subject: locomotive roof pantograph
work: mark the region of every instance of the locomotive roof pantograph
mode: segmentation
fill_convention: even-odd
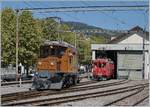
[[[44,46],[51,46],[49,45],[55,46],[53,45],[58,46],[64,47],[71,48],[72,48],[75,53],[77,53],[77,49],[72,45],[66,42],[62,41],[52,41],[46,40],[43,45]]]

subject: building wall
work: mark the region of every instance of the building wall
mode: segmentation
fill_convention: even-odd
[[[123,39],[120,43],[119,41],[119,44],[143,44],[143,38],[137,34],[132,34],[134,35],[130,36],[124,40]],[[145,43],[147,43],[147,40],[145,40]]]
[[[143,45],[143,39],[143,38],[137,34],[134,34],[130,36],[124,40],[123,40],[117,44],[139,44]],[[148,76],[150,71],[148,70],[150,70],[149,67],[149,56],[147,50],[145,53],[145,63],[144,68],[145,74],[144,78],[147,79],[148,79]],[[145,44],[148,44],[148,42],[146,39],[145,42],[144,40]],[[145,47],[146,47],[146,46],[145,45]]]
[[[143,54],[142,56],[142,51],[119,51],[117,54],[117,60],[118,58],[117,65],[117,75],[118,73],[117,77],[120,78],[127,78],[133,80],[142,79],[143,66],[142,62]]]

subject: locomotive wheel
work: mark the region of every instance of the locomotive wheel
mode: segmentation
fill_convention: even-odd
[[[77,79],[74,75],[73,80],[73,85],[76,85],[77,83]]]
[[[44,88],[47,89],[49,89],[50,85],[47,80],[44,84]]]
[[[80,83],[80,80],[77,80],[77,83]]]
[[[69,84],[70,86],[73,85],[73,77],[70,77],[69,80]]]
[[[48,89],[49,88],[48,84],[45,84],[44,87],[44,89]]]
[[[100,82],[101,78],[97,76],[95,78],[98,82],[99,80]]]
[[[66,87],[66,85],[63,81],[62,89],[65,89]]]
[[[63,84],[63,88],[69,88],[71,84],[72,82],[73,84],[72,77],[71,76],[67,76],[66,78],[65,76],[65,80]]]

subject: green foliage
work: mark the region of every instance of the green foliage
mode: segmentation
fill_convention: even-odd
[[[43,39],[46,40],[57,40],[58,32],[57,34],[57,29],[58,25],[54,20],[50,19],[42,19],[44,20],[40,20],[42,31],[43,35]]]
[[[12,10],[8,8],[7,8],[2,11],[1,22],[1,29],[2,39],[1,37],[2,41],[1,39],[2,43],[2,61],[6,64],[4,65],[10,64],[14,64],[15,62],[15,47],[16,43],[15,43],[16,27],[16,16],[13,10]]]
[[[40,24],[38,20],[34,19],[31,13],[26,11],[23,11],[19,16],[19,64],[20,62],[24,65],[29,66],[34,64],[37,58],[39,51],[39,47],[43,40],[42,39],[42,32]],[[15,65],[16,44],[16,13],[11,9],[7,8],[2,11],[2,20],[1,18],[2,26],[2,58],[4,65],[13,64]]]
[[[39,47],[43,40],[42,41],[42,36],[43,36],[39,21],[34,19],[31,13],[32,12],[24,11],[23,11],[21,15],[19,17],[19,62],[23,63],[22,64],[27,66],[27,67],[31,65],[35,64],[37,57],[38,59]]]
[[[91,44],[95,44],[106,43],[107,39],[103,36],[99,35],[92,35],[91,37],[90,35],[91,43]]]
[[[33,66],[35,64],[38,57],[40,45],[46,40],[62,40],[69,43],[73,45],[75,45],[75,37],[77,38],[76,40],[79,59],[79,63],[81,63],[85,64],[90,62],[91,58],[91,43],[105,43],[106,39],[102,36],[98,35],[86,36],[83,34],[76,34],[72,32],[67,32],[69,31],[71,26],[67,25],[66,23],[62,23],[60,24],[57,22],[49,18],[45,19],[35,19],[32,14],[33,13],[26,11],[24,11],[19,14],[19,64],[20,62],[28,68],[29,66]],[[15,65],[16,43],[16,13],[11,9],[7,8],[3,10],[2,11],[2,16],[1,20],[2,24],[2,58],[3,62],[7,65],[11,63]]]

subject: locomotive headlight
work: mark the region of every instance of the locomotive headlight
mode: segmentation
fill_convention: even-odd
[[[55,64],[52,62],[49,64],[53,66]]]
[[[50,46],[50,48],[53,48],[53,46]]]
[[[71,53],[69,53],[69,56],[73,56],[73,54]]]
[[[41,65],[43,63],[39,62],[38,61],[38,65]]]

